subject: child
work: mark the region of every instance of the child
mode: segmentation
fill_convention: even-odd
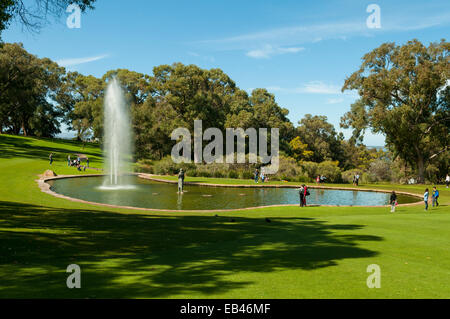
[[[397,197],[395,191],[392,191],[390,198],[391,212],[391,213],[395,212],[395,207],[397,204]]]
[[[433,187],[432,196],[432,204],[433,208],[435,205],[436,207],[439,206],[438,200],[439,196],[439,192],[436,187],[437,186]]]
[[[425,189],[424,198],[425,206],[425,210],[428,210],[428,202],[429,192],[428,188]]]

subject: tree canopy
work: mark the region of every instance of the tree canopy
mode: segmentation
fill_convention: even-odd
[[[383,133],[386,137],[386,144],[393,153],[418,170],[419,181],[424,182],[425,167],[430,163],[437,160],[442,155],[441,160],[448,161],[448,149],[450,134],[450,120],[449,107],[450,87],[449,83],[450,75],[450,44],[444,40],[438,43],[432,43],[427,47],[415,39],[401,46],[391,43],[386,43],[363,56],[363,62],[360,68],[346,79],[342,90],[357,90],[360,96],[359,100],[351,106],[351,110],[342,119],[342,126],[346,128],[353,127],[353,139],[360,140],[365,129],[370,127],[374,133]]]

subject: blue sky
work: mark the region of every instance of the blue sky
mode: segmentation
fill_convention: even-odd
[[[73,70],[100,77],[109,69],[124,68],[150,74],[154,66],[176,62],[199,65],[204,68],[220,68],[234,80],[240,88],[247,90],[263,87],[275,94],[278,104],[290,110],[289,118],[295,125],[305,114],[326,115],[340,132],[339,120],[358,96],[350,92],[343,95],[340,91],[345,78],[359,67],[363,55],[386,41],[401,44],[415,38],[427,44],[444,38],[448,40],[450,27],[450,1],[309,1],[291,0],[265,1],[261,0],[193,1],[97,0],[96,9],[81,16],[81,29],[71,29],[66,26],[67,13],[44,27],[38,34],[30,33],[14,23],[2,34],[5,42],[22,42],[28,51],[41,57],[48,57]],[[367,27],[366,20],[370,14],[365,10],[371,3],[380,6],[381,28],[373,29]],[[384,145],[384,136],[368,134],[365,139],[366,145]],[[348,138],[351,131],[343,131]]]

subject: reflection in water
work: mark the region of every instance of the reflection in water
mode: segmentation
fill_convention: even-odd
[[[177,209],[179,210],[183,209],[182,204],[183,194],[181,193],[177,193],[178,197],[177,198]]]
[[[129,176],[128,184],[137,186],[133,189],[113,190],[99,190],[104,178],[98,177],[63,179],[48,182],[54,191],[68,196],[94,202],[105,203],[116,205],[163,209],[189,210],[227,209],[286,204],[299,204],[299,194],[297,188],[232,188],[199,186],[187,185],[184,194],[177,194],[177,184],[172,184],[155,182],[138,178],[134,176]],[[308,205],[384,205],[388,204],[389,194],[376,192],[320,189],[309,188],[310,194],[307,199]],[[414,198],[402,195],[398,195],[399,204],[417,201]]]

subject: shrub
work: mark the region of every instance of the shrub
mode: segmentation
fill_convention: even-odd
[[[317,173],[317,175],[322,175],[326,177],[326,181],[334,183],[342,181],[341,176],[341,171],[339,167],[338,166],[338,162],[336,161],[325,161],[318,164]]]
[[[391,181],[391,168],[389,164],[386,160],[378,159],[372,162],[369,166],[368,173],[370,177],[369,176],[370,182]]]
[[[361,170],[357,169],[353,169],[349,170],[342,172],[341,177],[341,179],[345,182],[349,183],[353,183],[353,178],[356,174],[360,174],[361,176]]]
[[[301,166],[306,173],[307,176],[312,180],[316,178],[318,174],[318,163],[307,161],[303,161],[305,162],[301,162]],[[321,174],[324,175],[326,174]],[[327,177],[328,179],[328,176]]]

